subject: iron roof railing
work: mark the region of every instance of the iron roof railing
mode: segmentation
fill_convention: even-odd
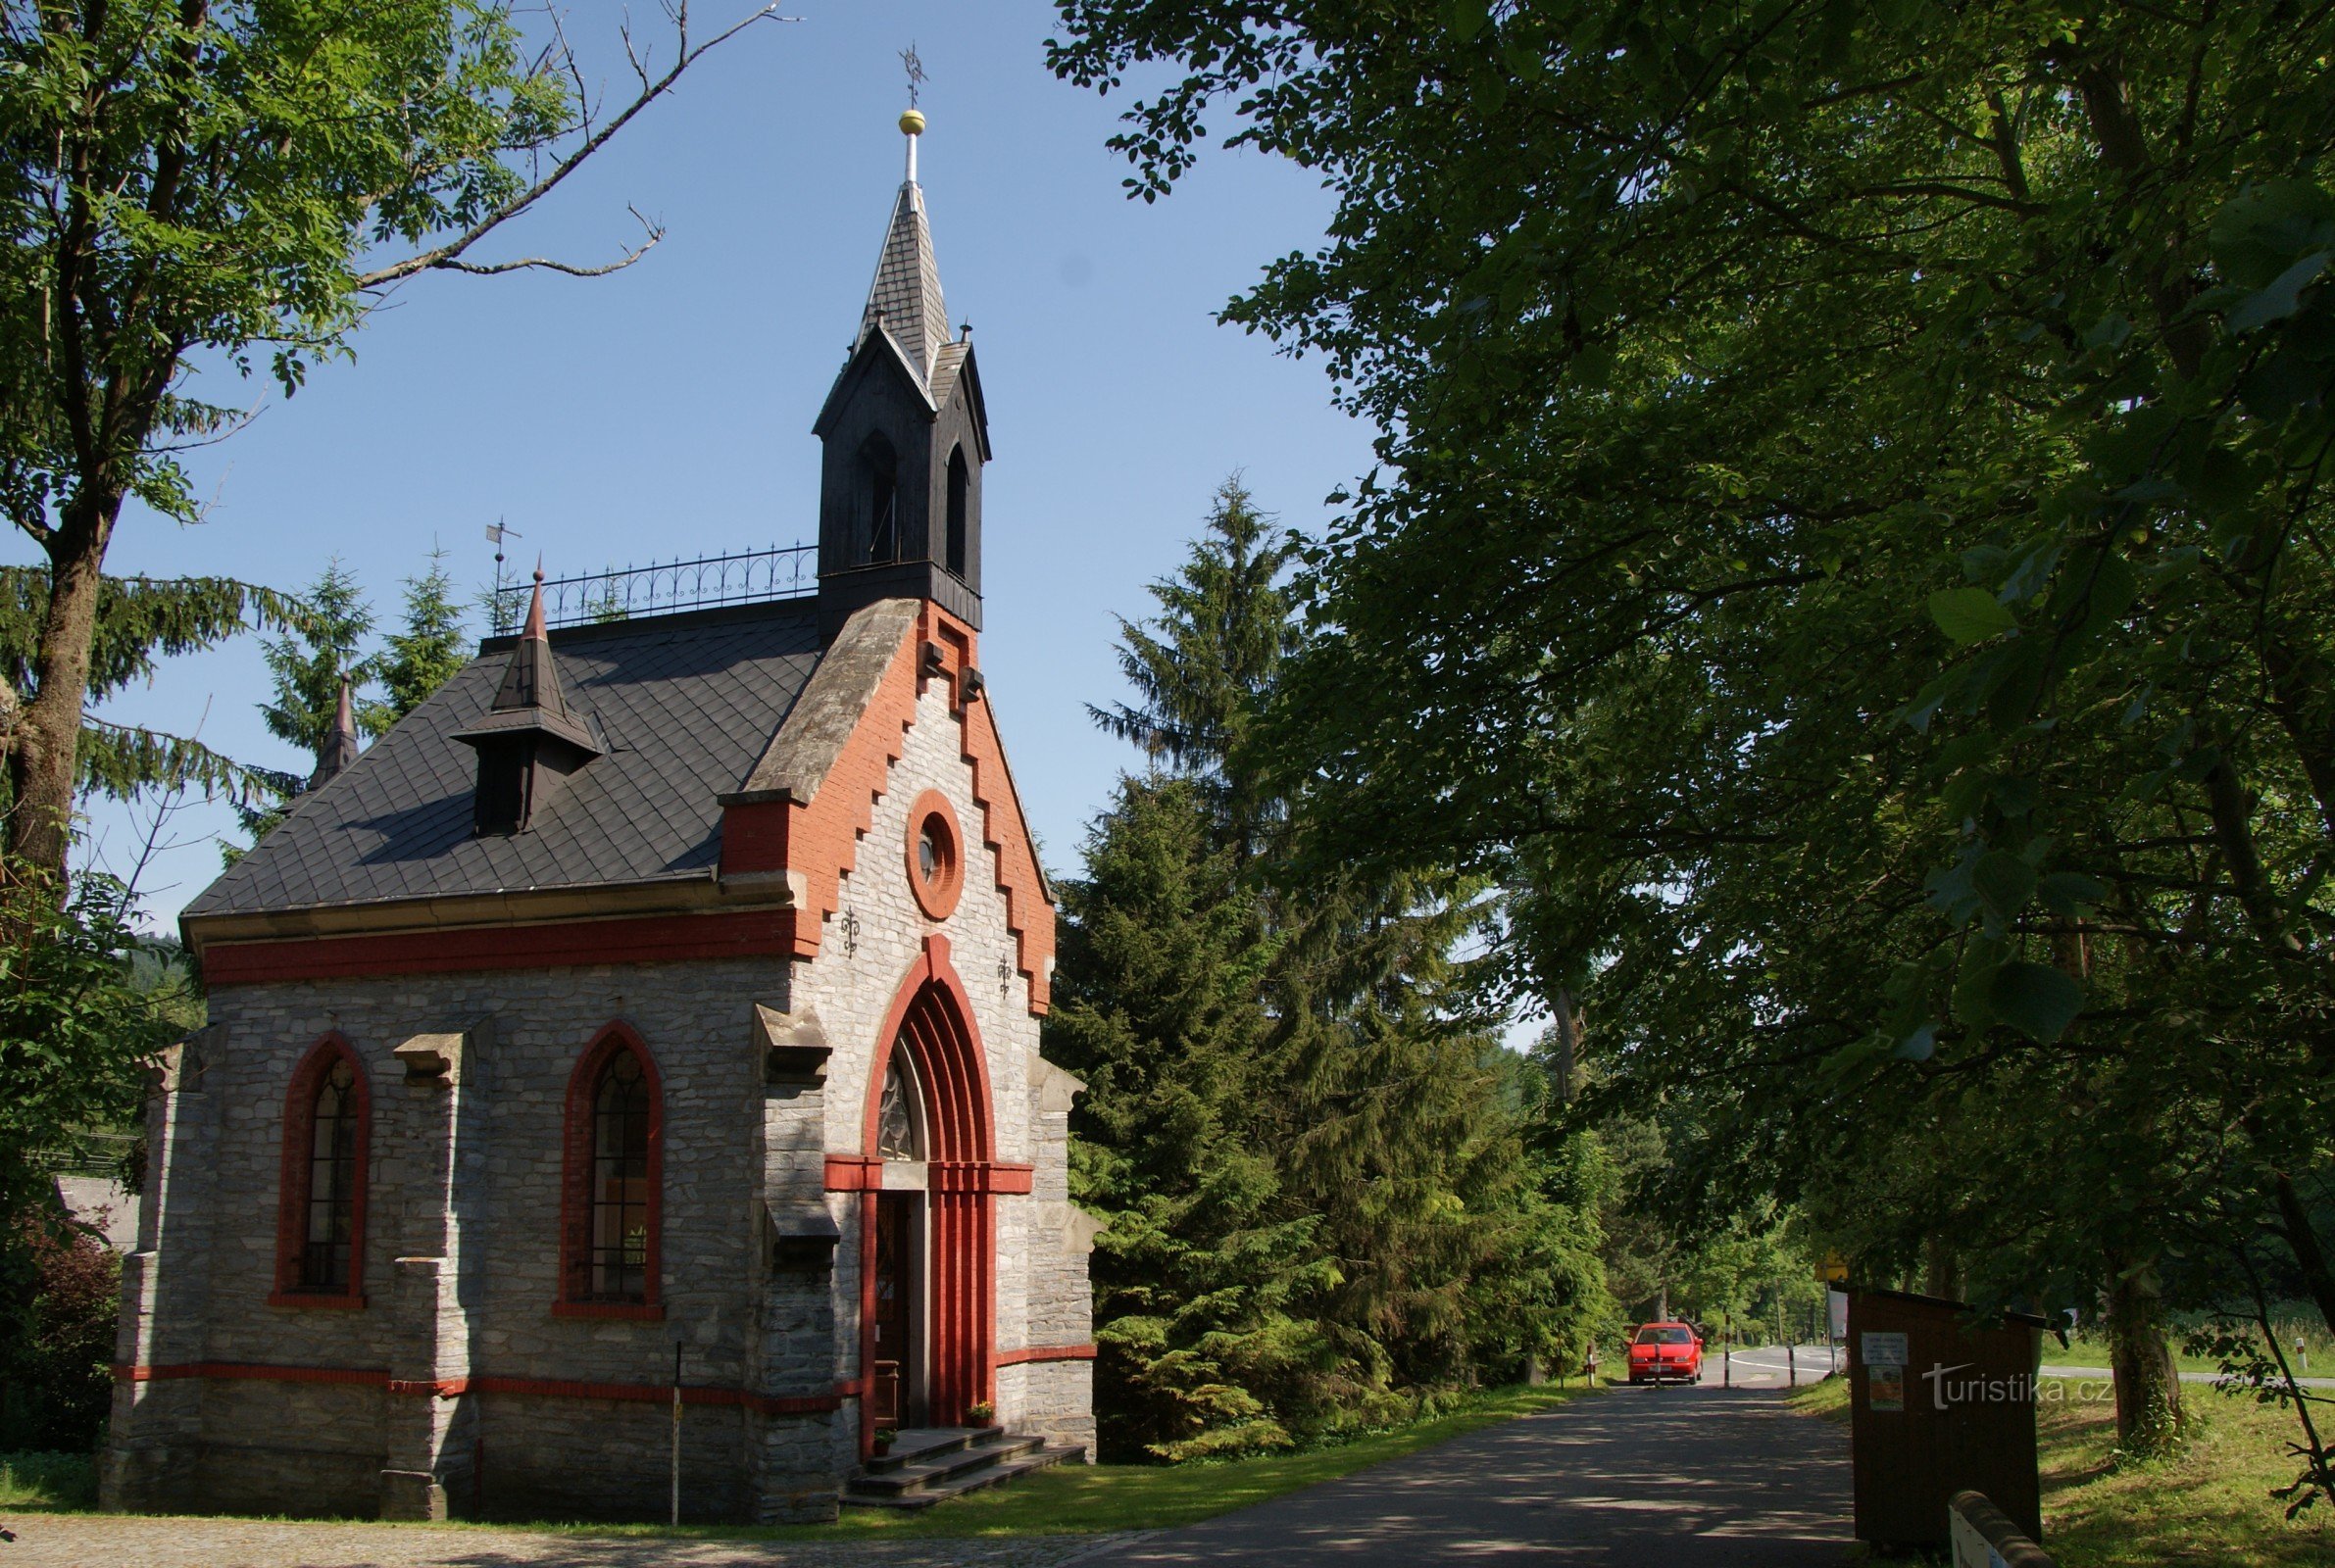
[[[804,597],[817,593],[817,545],[798,545],[637,567],[610,568],[597,572],[543,581],[546,626],[555,628],[624,620],[652,614]],[[493,630],[496,635],[516,634],[525,617],[532,582],[523,579],[499,583],[493,591]]]

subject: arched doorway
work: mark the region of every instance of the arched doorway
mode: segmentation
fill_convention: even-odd
[[[878,1361],[901,1380],[897,1419],[962,1426],[969,1406],[993,1398],[995,1230],[991,1196],[992,1122],[987,1072],[962,986],[947,962],[946,945],[933,938],[897,998],[871,1071],[862,1151],[878,1169],[918,1166],[920,1184],[886,1175],[862,1208],[862,1375],[870,1393],[862,1441],[872,1431]]]

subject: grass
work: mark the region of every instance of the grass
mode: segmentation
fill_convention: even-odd
[[[98,1496],[93,1457],[81,1454],[26,1451],[0,1453],[0,1508],[41,1511],[75,1511],[94,1508]]]
[[[2283,1447],[2300,1430],[2292,1411],[2192,1386],[2182,1399],[2191,1431],[2182,1453],[2150,1463],[2111,1463],[2115,1435],[2113,1399],[2047,1401],[2039,1410],[2038,1431],[2047,1547],[2063,1568],[2138,1568],[2142,1565],[2211,1565],[2214,1568],[2318,1568],[2335,1559],[2335,1509],[2322,1502],[2297,1521],[2288,1522],[2270,1491],[2291,1481],[2299,1467]]]
[[[2322,1323],[2299,1310],[2272,1314],[2281,1347],[2298,1376],[2335,1376],[2335,1338]],[[2054,1337],[2044,1339],[2045,1362],[2054,1365],[2109,1367],[2110,1348],[2104,1338],[2088,1331],[2071,1335],[2069,1346],[2062,1350]],[[2184,1317],[2172,1337],[2176,1362],[2181,1371],[2211,1373],[2220,1370],[2214,1357],[2188,1353],[2184,1345],[2187,1327],[2199,1320]],[[2305,1357],[2299,1361],[2294,1356],[2298,1338],[2305,1344]]]
[[[553,1533],[701,1540],[811,1542],[1080,1534],[1166,1529],[1199,1521],[1401,1457],[1486,1426],[1551,1407],[1584,1391],[1516,1386],[1485,1391],[1446,1414],[1308,1451],[1179,1465],[1064,1465],[923,1511],[849,1509],[836,1524],[823,1526],[683,1526],[555,1523],[452,1525],[449,1529],[519,1529]],[[7,1460],[61,1461],[51,1490],[18,1486],[0,1493],[0,1506],[31,1510],[87,1507],[94,1501],[94,1476],[87,1458],[63,1455],[12,1455]],[[63,1484],[74,1464],[87,1480],[86,1496]],[[0,1486],[11,1476],[34,1473],[0,1468]]]
[[[2299,1430],[2292,1412],[2192,1386],[2183,1392],[2190,1436],[2179,1455],[2147,1463],[2116,1462],[2113,1398],[2077,1398],[2076,1391],[2098,1386],[2046,1378],[2037,1414],[2046,1547],[2062,1568],[2159,1568],[2169,1564],[2202,1568],[2321,1568],[2335,1560],[2335,1510],[2323,1503],[2291,1524],[2269,1492],[2291,1481],[2298,1468],[2283,1446]],[[1847,1379],[1836,1377],[1787,1396],[1794,1407],[1821,1419],[1845,1423],[1849,1419]]]

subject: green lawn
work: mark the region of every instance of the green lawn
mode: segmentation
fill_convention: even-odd
[[[2198,1568],[2318,1568],[2335,1561],[2335,1509],[2322,1504],[2292,1524],[2269,1492],[2291,1480],[2297,1468],[2283,1446],[2297,1429],[2292,1413],[2193,1386],[2184,1391],[2191,1437],[2182,1454],[2161,1462],[2111,1467],[2115,1438],[2113,1399],[2078,1401],[2069,1396],[2076,1384],[2047,1379],[2037,1420],[2046,1547],[2062,1568],[2158,1568],[2161,1565],[2194,1565]],[[1794,1406],[1824,1419],[1847,1421],[1847,1380],[1834,1379],[1791,1396]]]
[[[920,1512],[849,1508],[835,1525],[803,1527],[681,1527],[590,1524],[453,1525],[446,1529],[513,1528],[581,1534],[733,1540],[821,1541],[1070,1534],[1154,1530],[1188,1524],[1394,1459],[1491,1424],[1545,1409],[1585,1391],[1514,1387],[1488,1390],[1445,1415],[1303,1452],[1175,1466],[1130,1465],[1064,1465]],[[95,1491],[89,1461],[77,1455],[0,1455],[0,1507],[36,1510],[91,1506]]]

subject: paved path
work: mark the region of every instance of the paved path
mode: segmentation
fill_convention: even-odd
[[[1388,1565],[1411,1568],[1455,1561],[1534,1562],[1596,1568],[1835,1568],[1852,1549],[1846,1428],[1791,1412],[1774,1394],[1708,1386],[1623,1389],[1486,1429],[1420,1453],[1205,1523],[1100,1551],[1086,1562],[1096,1565],[1228,1563]]]
[[[226,1518],[167,1518],[91,1514],[0,1514],[0,1524],[18,1538],[0,1544],[0,1564],[8,1568],[1053,1568],[1089,1556],[1101,1543],[1094,1536],[1022,1538],[1017,1540],[790,1544],[517,1531],[490,1528],[312,1523]]]

